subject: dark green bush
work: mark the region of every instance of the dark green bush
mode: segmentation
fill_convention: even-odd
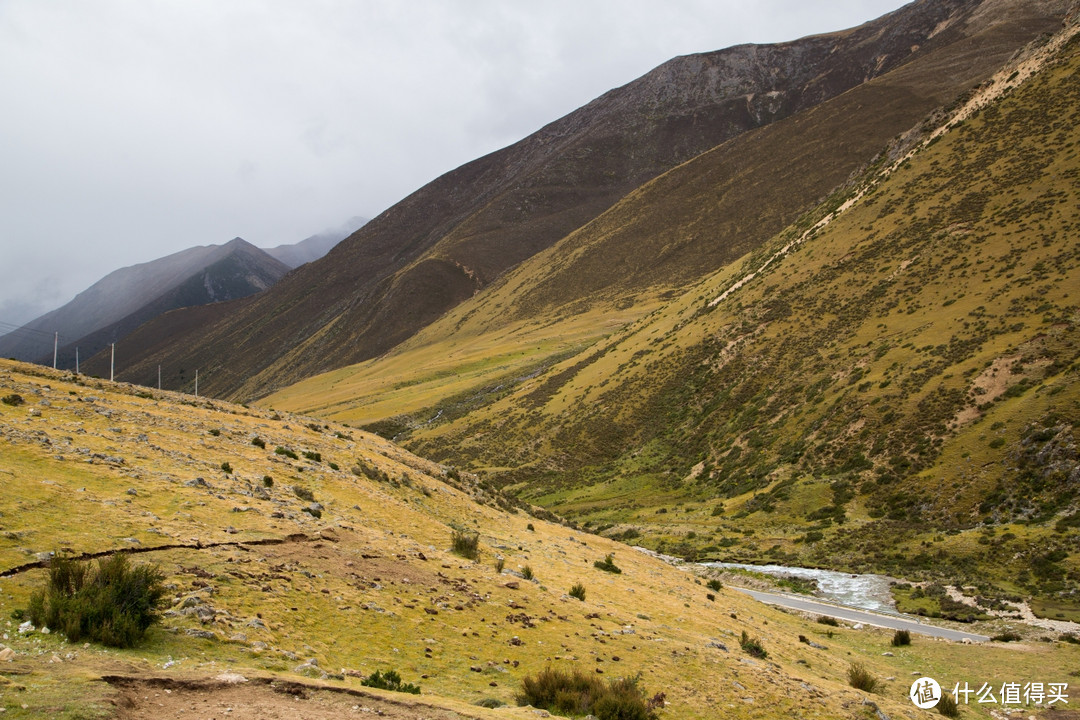
[[[231,465],[228,461],[224,461],[220,466],[222,470],[227,474],[231,474],[233,470]]]
[[[266,442],[259,437],[256,437],[251,440],[251,444],[263,450],[266,446]]]
[[[275,449],[275,454],[282,455],[287,457],[291,459],[298,459],[298,455],[290,449],[286,448],[282,446],[277,446]]]
[[[943,692],[941,698],[936,706],[938,713],[946,717],[953,718],[960,717],[959,705],[955,696],[951,693],[947,692]]]
[[[533,571],[530,565],[525,565],[522,571],[522,575],[523,579],[528,580],[533,580],[535,576]]]
[[[314,462],[321,462],[321,455],[319,452],[311,451],[304,451],[303,455],[305,458]]]
[[[165,577],[156,565],[131,566],[126,554],[119,553],[98,561],[96,567],[59,555],[50,561],[46,587],[31,594],[29,609],[30,620],[36,625],[61,632],[72,642],[89,640],[115,647],[133,647],[143,638],[148,628],[160,619],[157,608],[165,592],[162,583]]]
[[[571,588],[569,592],[570,596],[582,601],[585,601],[586,591],[584,585],[580,583],[575,583]]]
[[[721,581],[717,579],[713,578],[707,582],[707,587],[712,590],[719,591],[723,586]]]
[[[525,677],[515,699],[520,706],[528,705],[560,715],[582,716],[591,714],[600,720],[656,720],[655,709],[664,703],[661,694],[648,701],[638,683],[638,678],[618,678],[605,683],[599,678],[578,669],[566,671],[547,668],[536,675]]]
[[[371,687],[399,692],[414,694],[420,694],[420,686],[409,683],[403,683],[401,678],[398,672],[394,670],[388,670],[384,672],[377,671],[361,681],[361,685]]]
[[[1006,631],[1006,632],[996,635],[991,638],[992,641],[1003,642],[1012,642],[1021,640],[1022,638],[1018,633],[1011,631]]]
[[[505,559],[500,556],[495,559],[494,567],[497,573],[502,573],[505,565]]]
[[[451,546],[451,551],[456,554],[467,559],[474,560],[477,558],[479,550],[479,533],[465,531],[456,529],[452,531]]]
[[[25,404],[25,400],[19,394],[12,393],[0,399],[4,404],[12,406],[19,406]]]
[[[817,623],[834,627],[838,627],[840,625],[836,619],[826,616],[819,616],[816,621]]]
[[[741,632],[740,645],[744,652],[754,657],[761,659],[767,658],[768,654],[761,644],[760,639],[750,637],[745,630]]]
[[[909,630],[895,630],[891,643],[894,647],[906,646],[911,644],[911,636]]]
[[[311,490],[295,484],[292,488],[295,495],[299,498],[308,502],[315,502],[315,497]]]
[[[613,561],[613,554],[609,553],[603,561],[594,561],[594,567],[615,574],[621,574],[622,570],[615,565]]]
[[[264,487],[269,488],[273,486],[274,482],[272,477],[266,474],[262,479],[262,483]]]

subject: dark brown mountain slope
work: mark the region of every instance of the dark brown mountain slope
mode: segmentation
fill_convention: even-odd
[[[672,60],[638,80],[609,93],[520,142],[448,173],[394,206],[338,246],[327,257],[288,276],[272,290],[250,300],[208,312],[220,319],[207,325],[171,313],[125,345],[122,378],[148,383],[158,364],[202,368],[208,393],[232,395],[245,383],[244,397],[258,395],[301,377],[381,354],[477,291],[508,268],[546,248],[599,215],[636,187],[674,166],[744,132],[807,109],[879,75],[1003,22],[1016,34],[1019,43],[1056,24],[1060,2],[950,0],[915,3],[860,28],[772,46],[745,46]],[[198,327],[192,334],[177,331],[183,325]],[[154,346],[167,348],[167,357],[153,352]]]

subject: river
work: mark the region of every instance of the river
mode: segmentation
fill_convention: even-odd
[[[754,565],[734,563],[709,562],[702,565],[719,568],[739,568],[781,577],[788,576],[811,579],[817,582],[819,590],[816,597],[851,607],[893,615],[898,615],[889,587],[891,579],[884,576],[868,574],[852,574],[828,570],[772,565]]]

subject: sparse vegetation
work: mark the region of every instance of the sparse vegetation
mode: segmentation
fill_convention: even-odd
[[[261,437],[255,436],[251,441],[252,445],[261,449],[265,449],[266,445],[265,441],[260,438]]]
[[[322,458],[320,452],[310,451],[304,451],[303,455],[305,458],[314,462],[321,462]]]
[[[46,586],[31,595],[28,614],[33,624],[62,632],[71,643],[89,640],[111,646],[126,648],[133,647],[142,640],[150,626],[159,620],[158,606],[164,595],[163,574],[155,565],[131,566],[127,555],[119,553],[101,559],[94,565],[56,554],[50,561]]]
[[[520,706],[528,705],[557,714],[579,716],[592,715],[601,720],[656,720],[656,709],[663,706],[664,698],[659,694],[648,700],[640,687],[638,678],[620,678],[605,682],[597,676],[588,674],[579,669],[568,671],[548,668],[532,676],[525,677],[515,699]]]
[[[594,561],[594,567],[613,574],[621,574],[622,570],[614,564],[614,555],[610,553],[602,560]]]
[[[0,402],[10,406],[19,406],[25,404],[24,398],[20,395],[16,393],[12,393],[0,398]]]
[[[749,636],[747,632],[743,630],[740,637],[740,646],[742,650],[753,657],[763,659],[768,657],[768,653],[764,648],[759,638]]]
[[[911,644],[911,638],[910,631],[906,630],[896,630],[891,641],[891,645],[895,647],[907,646]]]
[[[877,688],[879,684],[879,680],[861,663],[854,663],[849,666],[847,674],[848,682],[851,687],[868,692],[874,692]]]
[[[479,533],[463,530],[453,529],[451,537],[451,551],[456,554],[464,558],[472,560],[476,560],[479,553]]]
[[[575,583],[571,588],[569,592],[569,595],[581,601],[584,601],[586,596],[586,590],[583,584],[579,583]]]
[[[231,464],[227,461],[221,463],[220,469],[227,474],[231,474],[233,471]]]
[[[277,446],[275,449],[275,454],[284,456],[295,460],[299,458],[295,451],[282,446]]]
[[[721,590],[723,586],[722,582],[719,579],[714,578],[707,580],[706,586],[713,591],[717,591]]]
[[[938,713],[945,717],[954,718],[960,717],[959,704],[956,697],[950,692],[943,690],[942,695],[936,707]]]
[[[535,579],[533,570],[530,565],[526,564],[523,568],[521,572],[522,578],[526,580],[531,581]]]
[[[829,626],[835,627],[839,627],[839,622],[834,618],[828,616],[820,615],[816,620],[817,623]]]
[[[418,685],[403,682],[399,673],[394,669],[383,671],[378,671],[361,680],[361,685],[380,689],[418,695],[422,692]]]

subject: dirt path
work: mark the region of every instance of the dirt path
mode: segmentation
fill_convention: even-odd
[[[163,720],[167,718],[197,718],[201,720],[290,720],[301,717],[307,720],[330,720],[339,718],[380,717],[398,720],[465,720],[478,718],[425,704],[422,700],[387,699],[361,691],[265,678],[247,679],[235,674],[226,674],[204,680],[183,680],[172,678],[145,678],[122,676],[106,676],[104,680],[121,691],[117,704],[117,719],[122,720]]]

